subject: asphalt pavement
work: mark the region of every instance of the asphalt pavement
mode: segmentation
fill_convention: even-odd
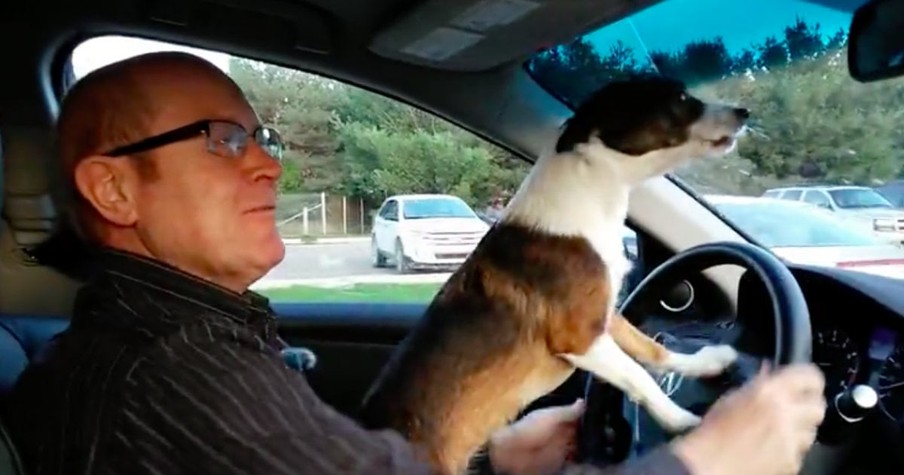
[[[370,244],[368,240],[361,241],[318,244],[286,244],[286,254],[283,262],[264,277],[264,279],[313,279],[386,274],[395,274],[394,269],[384,269],[376,268],[371,265],[370,252]]]

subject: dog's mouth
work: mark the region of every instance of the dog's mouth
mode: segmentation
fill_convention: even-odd
[[[719,149],[732,147],[736,142],[747,130],[746,126],[742,126],[735,130],[721,135],[720,135],[715,138],[704,138],[704,141],[714,148],[719,148]]]
[[[713,146],[719,148],[730,146],[734,141],[736,137],[734,136],[729,136],[727,135],[722,137],[715,140],[707,140]]]

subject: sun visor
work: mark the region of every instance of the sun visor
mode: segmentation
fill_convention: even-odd
[[[620,19],[634,11],[652,4],[657,0],[465,0],[458,1],[440,0],[428,0],[407,12],[376,35],[370,45],[370,50],[383,57],[410,63],[457,71],[481,71],[524,57],[540,49],[566,41],[595,27]]]

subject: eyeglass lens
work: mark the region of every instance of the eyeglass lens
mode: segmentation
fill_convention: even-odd
[[[247,147],[247,143],[249,136],[248,132],[240,125],[228,122],[211,122],[209,126],[208,148],[212,153],[231,158],[243,156]],[[269,127],[259,127],[254,134],[254,139],[264,150],[268,155],[277,160],[281,160],[283,156],[284,145],[277,131]]]

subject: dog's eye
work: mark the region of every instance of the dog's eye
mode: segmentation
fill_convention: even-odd
[[[683,102],[687,100],[687,96],[685,93],[681,93],[679,97],[679,101]]]

